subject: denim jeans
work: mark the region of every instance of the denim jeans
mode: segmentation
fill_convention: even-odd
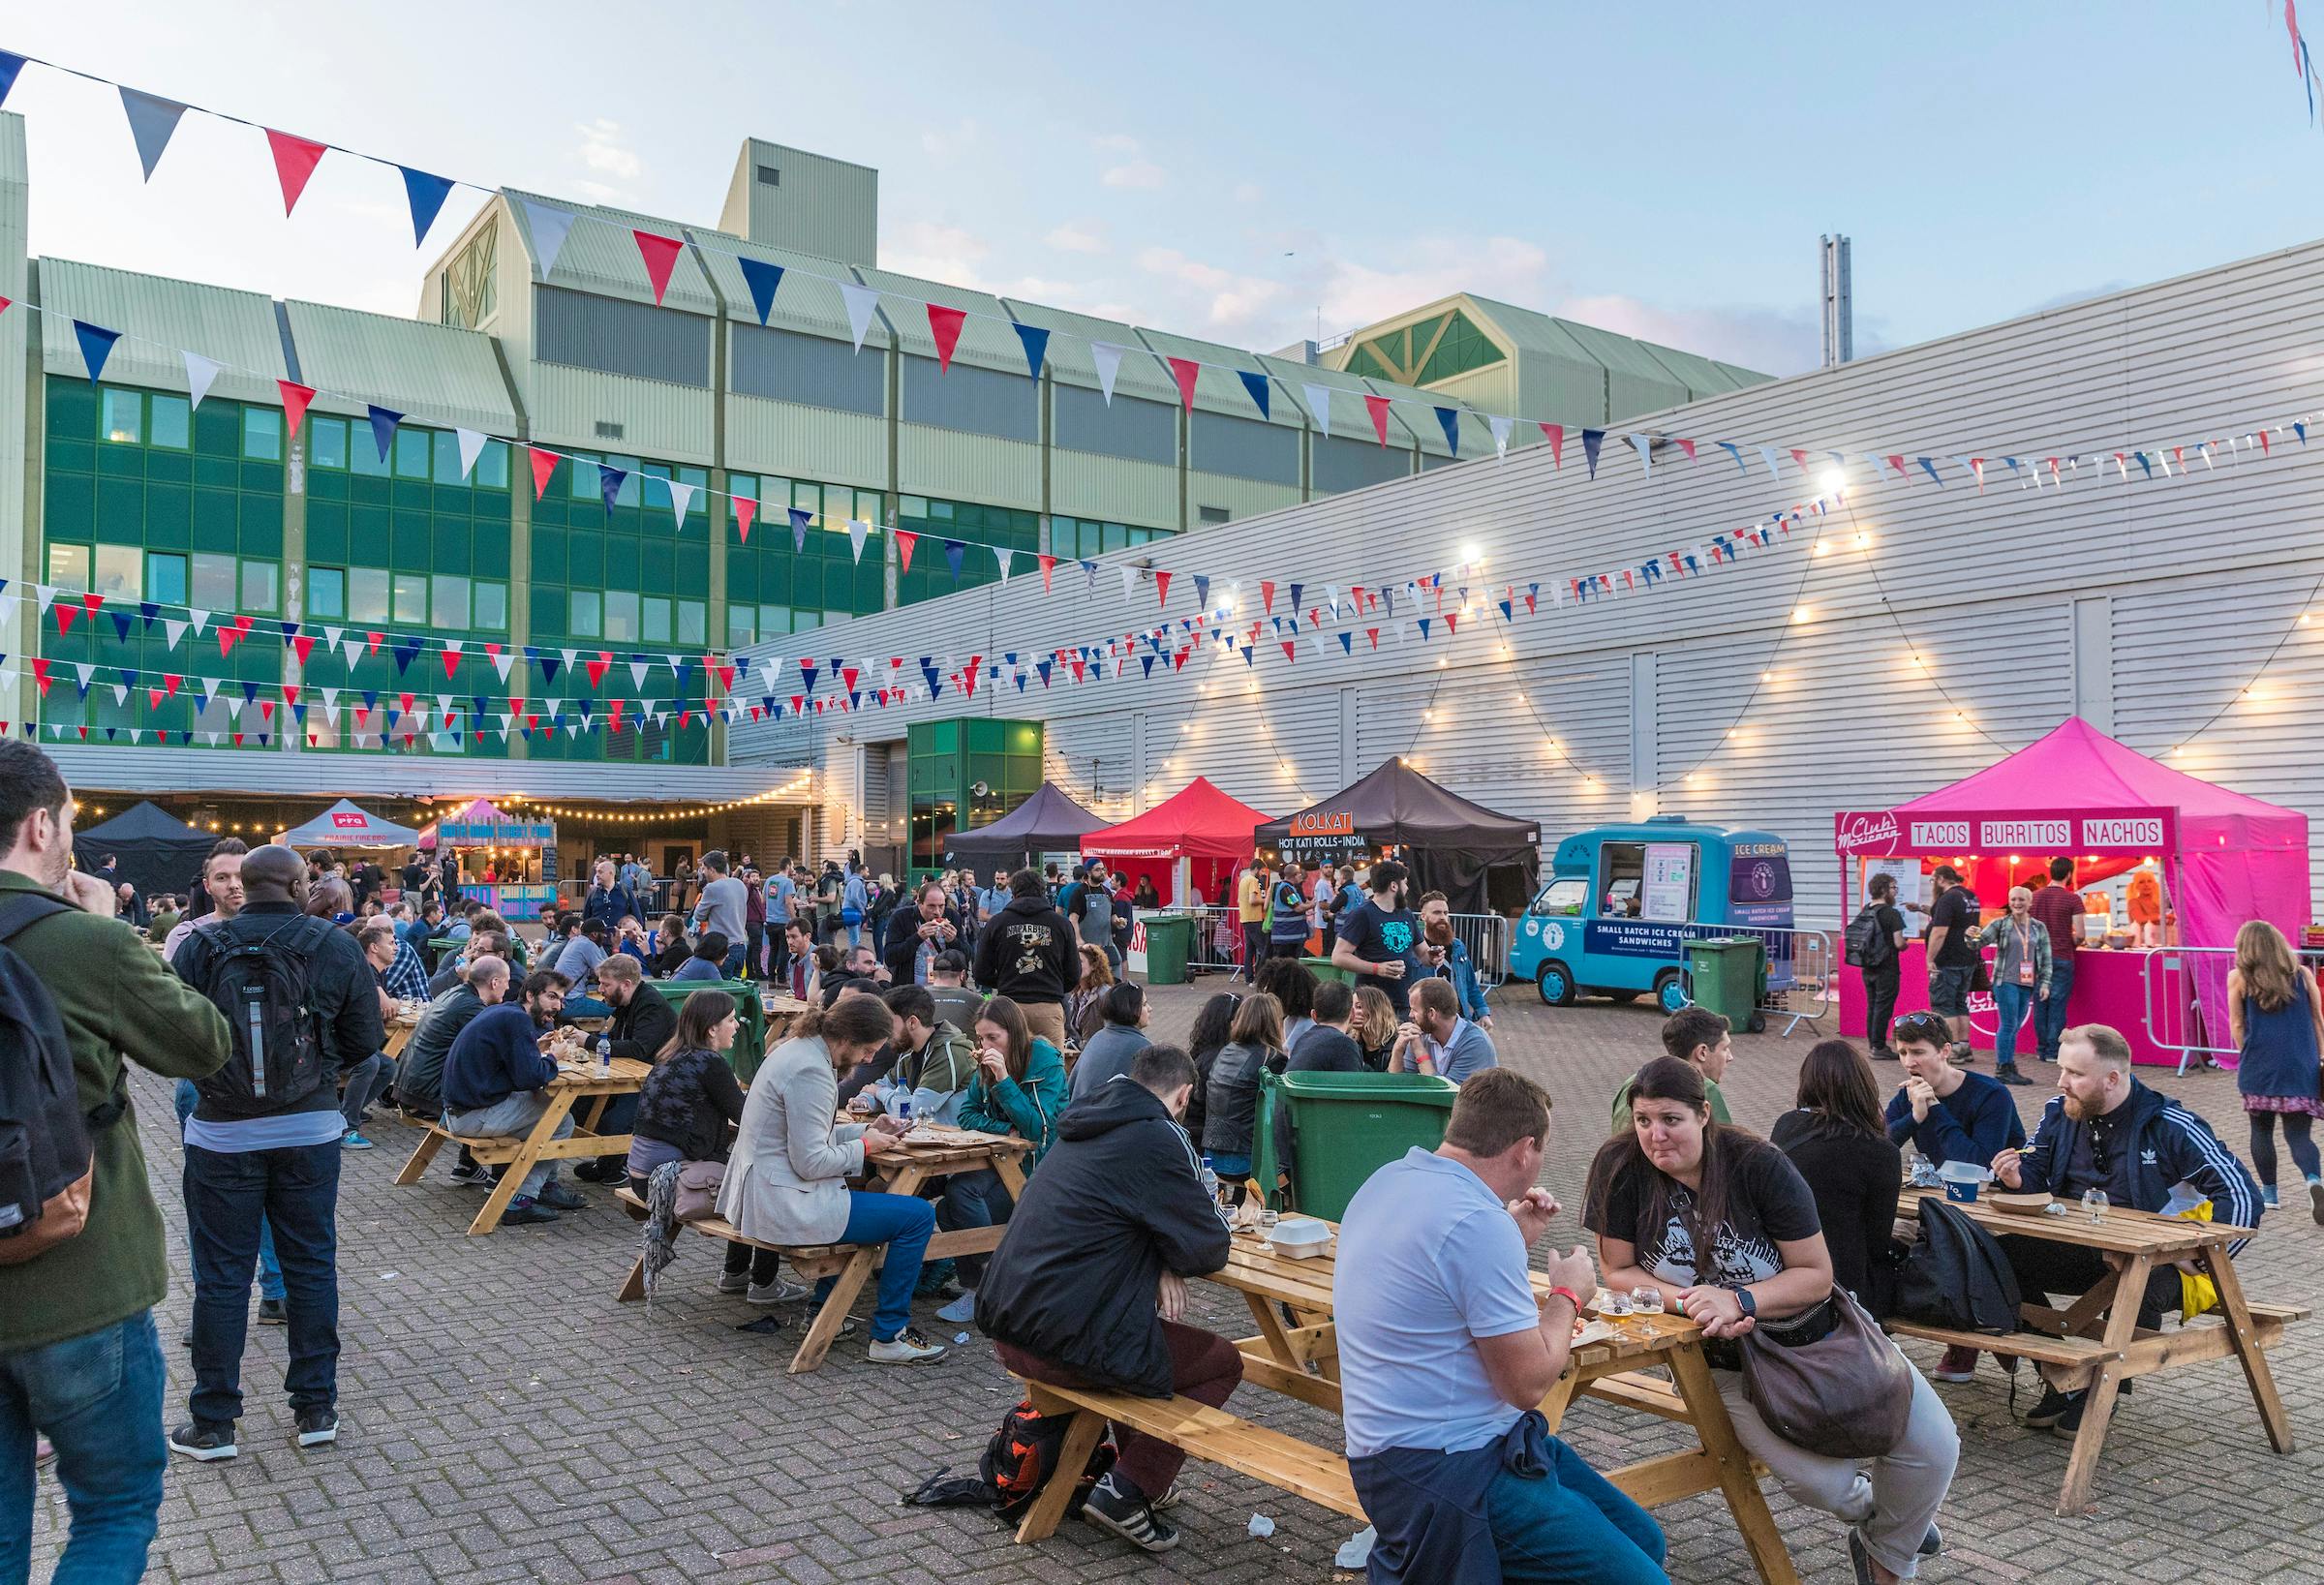
[[[1013,1211],[1013,1199],[997,1173],[990,1169],[956,1174],[946,1179],[939,1219],[946,1230],[969,1230],[1007,1224]],[[979,1286],[990,1255],[964,1254],[959,1257],[957,1267],[962,1287],[972,1291]]]
[[[1997,1010],[1996,1055],[1997,1067],[2014,1067],[2016,1041],[2030,1008],[2036,1005],[2034,988],[1997,981],[1993,992]]]
[[[141,1578],[156,1531],[168,1455],[161,1420],[166,1370],[150,1310],[80,1336],[30,1350],[0,1354],[0,1582],[22,1582],[29,1577],[30,1532],[37,1478],[34,1457],[36,1436],[46,1436],[55,1448],[57,1474],[71,1511],[70,1535],[51,1580],[69,1585],[113,1585]]]
[[[1501,1559],[1503,1580],[1520,1585],[1668,1585],[1662,1566],[1666,1541],[1656,1521],[1556,1437],[1547,1440],[1552,1464],[1544,1477],[1529,1479],[1504,1467],[1495,1477],[1486,1493],[1487,1516]]]
[[[341,1093],[341,1113],[349,1132],[359,1132],[365,1111],[389,1085],[395,1074],[395,1060],[382,1052],[375,1052],[353,1068],[349,1074]]]
[[[2075,960],[2069,954],[2054,957],[2049,998],[2036,1004],[2034,1017],[2038,1057],[2043,1060],[2056,1062],[2063,1033],[2067,1024],[2067,1003],[2075,977]]]
[[[738,980],[741,976],[740,971],[743,965],[745,951],[744,943],[739,942],[731,944],[725,958],[722,962],[721,970],[723,978],[729,981]]]
[[[204,1425],[230,1424],[242,1409],[240,1370],[249,1321],[247,1298],[262,1218],[272,1224],[286,1286],[289,1361],[284,1383],[293,1412],[333,1406],[338,1353],[335,1208],[343,1151],[336,1141],[323,1144],[220,1153],[190,1144],[185,1147],[184,1194],[195,1278],[192,1347],[196,1385],[188,1403],[194,1420]]]
[[[521,1140],[529,1136],[549,1106],[547,1091],[515,1091],[491,1106],[462,1113],[445,1112],[444,1124],[452,1133],[474,1137],[504,1137]],[[556,1160],[544,1160],[534,1165],[519,1187],[518,1198],[529,1199],[536,1195],[556,1172]],[[574,1130],[574,1114],[568,1110],[553,1132],[553,1140],[568,1139]]]
[[[278,1301],[284,1298],[286,1291],[279,1262],[275,1251],[271,1225],[261,1216],[259,1251],[259,1283],[261,1298]],[[191,1081],[179,1080],[175,1086],[175,1104],[177,1116],[181,1129],[199,1104],[199,1090]],[[0,1583],[9,1577],[0,1571]]]
[[[925,1251],[935,1227],[932,1203],[919,1198],[875,1192],[849,1191],[849,1216],[840,1241],[850,1244],[886,1244],[886,1254],[878,1275],[872,1337],[878,1341],[893,1340],[909,1326],[911,1302],[921,1270]],[[828,1277],[816,1286],[815,1300],[819,1305],[833,1283]]]

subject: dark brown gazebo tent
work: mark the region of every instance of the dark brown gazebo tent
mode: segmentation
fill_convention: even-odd
[[[1088,811],[1053,782],[1046,781],[1022,804],[996,821],[952,834],[945,844],[948,860],[981,869],[999,864],[1012,869],[1035,863],[1040,853],[1078,853],[1081,837],[1112,823]]]
[[[1444,891],[1454,913],[1474,914],[1525,905],[1539,878],[1539,823],[1503,814],[1452,793],[1396,757],[1386,762],[1355,783],[1295,814],[1257,827],[1257,847],[1298,858],[1364,864],[1383,847],[1400,847],[1415,872],[1416,892]]]

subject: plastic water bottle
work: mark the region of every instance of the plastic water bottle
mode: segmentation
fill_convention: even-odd
[[[913,1102],[911,1093],[899,1087],[892,1101],[891,1110],[898,1121],[909,1127],[913,1119]]]
[[[1212,1156],[1206,1152],[1201,1159],[1201,1179],[1206,1193],[1214,1203],[1219,1199],[1221,1183],[1214,1168]]]
[[[601,1034],[596,1043],[597,1064],[597,1076],[602,1079],[611,1077],[611,1045],[609,1037]]]

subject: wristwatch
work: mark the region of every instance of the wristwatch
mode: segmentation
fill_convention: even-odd
[[[1756,1319],[1757,1310],[1755,1298],[1749,1287],[1745,1286],[1734,1290],[1739,1302],[1742,1314],[1746,1318]]]

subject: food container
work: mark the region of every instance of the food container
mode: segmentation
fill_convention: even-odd
[[[1987,1201],[1995,1209],[2015,1214],[2037,1215],[2045,1213],[2052,1202],[2050,1194],[2037,1192],[2018,1193],[2001,1192],[1990,1196]]]
[[[1293,1216],[1280,1220],[1269,1234],[1269,1241],[1277,1253],[1291,1259],[1310,1259],[1326,1254],[1330,1247],[1333,1235],[1331,1227],[1317,1218]]]
[[[1970,1162],[1956,1160],[1943,1163],[1939,1170],[1939,1176],[1948,1200],[1959,1202],[1975,1202],[1981,1186],[1991,1181],[1993,1175],[1989,1169]]]

